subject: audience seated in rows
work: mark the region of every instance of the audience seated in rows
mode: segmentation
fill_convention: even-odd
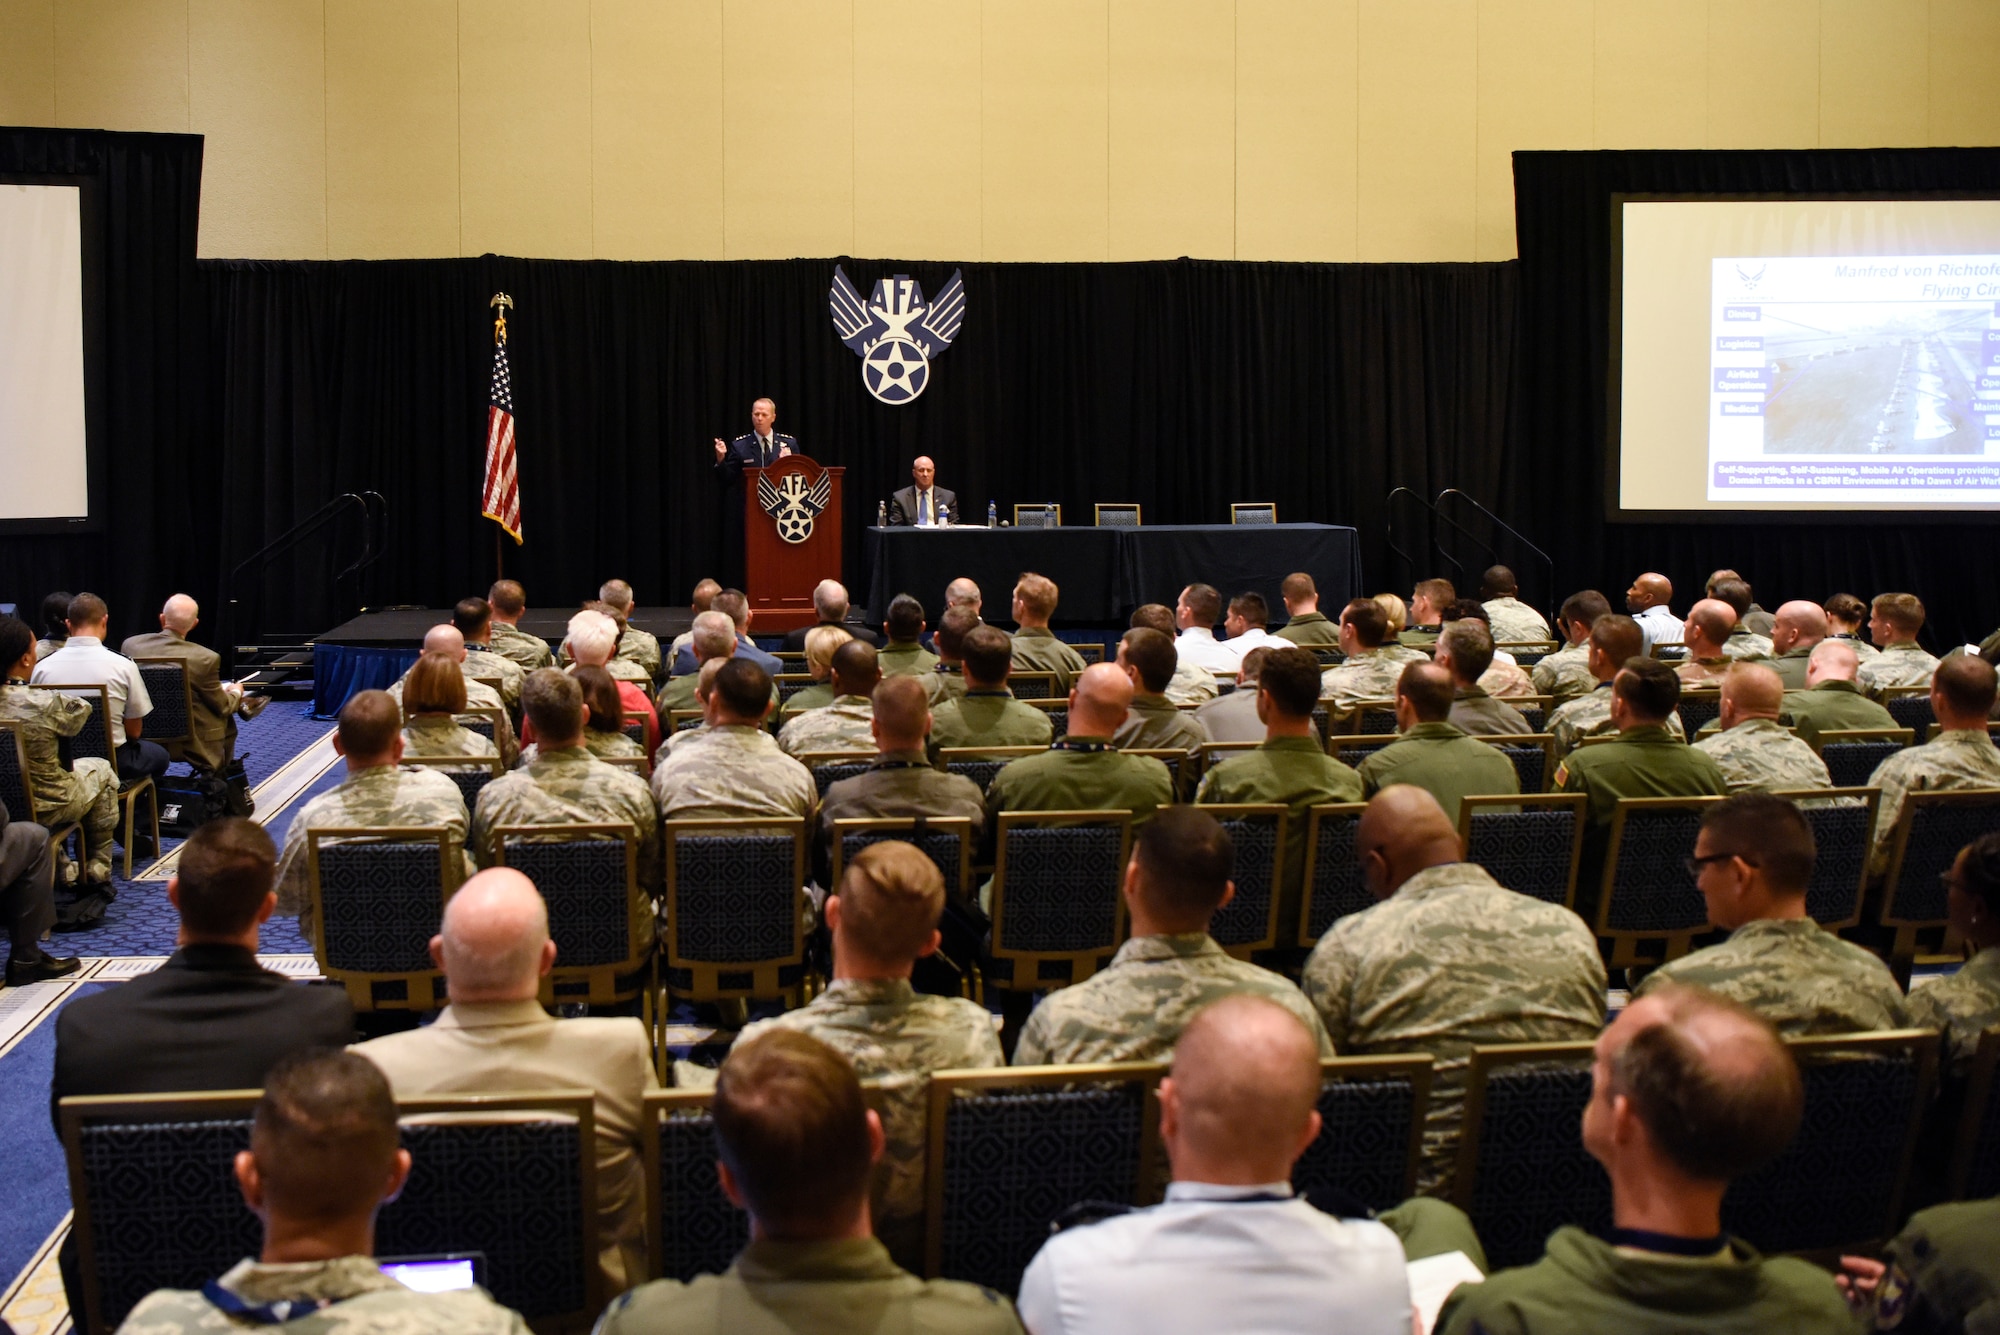
[[[1450,581],[1440,578],[1433,578],[1417,582],[1407,605],[1409,624],[1397,636],[1398,643],[1415,648],[1426,649],[1434,646],[1443,623],[1445,611],[1458,597]]]
[[[517,870],[501,867],[481,871],[447,900],[438,934],[429,943],[430,956],[445,978],[451,999],[432,1023],[422,1028],[373,1039],[351,1049],[380,1068],[396,1097],[579,1088],[594,1091],[599,1263],[607,1293],[620,1293],[644,1275],[646,1260],[645,1190],[640,1151],[643,1094],[658,1087],[648,1032],[638,1019],[627,1017],[554,1019],[537,997],[557,958],[545,904],[532,882]],[[530,678],[530,708],[536,707],[536,687],[567,680],[550,668]]]
[[[812,597],[817,622],[812,626],[798,627],[787,632],[781,646],[783,652],[795,654],[806,651],[808,636],[813,629],[824,628],[841,630],[851,638],[858,638],[878,648],[883,644],[881,634],[855,620],[848,590],[836,579],[823,579],[815,587]]]
[[[1529,672],[1520,667],[1511,654],[1492,646],[1489,655],[1489,662],[1474,679],[1485,692],[1496,697],[1520,697],[1536,694]],[[1449,604],[1443,611],[1444,623],[1440,630],[1440,640],[1432,645],[1432,661],[1439,661],[1438,654],[1444,630],[1461,621],[1475,625],[1486,634],[1490,646],[1492,639],[1489,618],[1482,604],[1470,599],[1461,599]]]
[[[1263,997],[1291,1013],[1308,1031],[1320,1057],[1335,1055],[1318,1016],[1296,986],[1278,973],[1228,955],[1209,933],[1211,919],[1234,895],[1234,845],[1227,831],[1200,807],[1164,806],[1137,834],[1121,889],[1131,931],[1106,968],[1077,983],[1049,993],[1029,1016],[1014,1054],[1014,1065],[1082,1064],[1166,1059],[1195,1014],[1221,997],[1240,995]]]
[[[651,790],[662,820],[715,820],[759,817],[810,819],[818,796],[811,773],[785,752],[763,725],[773,707],[770,675],[748,657],[732,656],[718,667],[704,710],[704,727],[696,732],[677,735],[664,757],[656,754]]]
[[[621,719],[625,715],[635,716],[645,724],[644,748],[650,753],[659,745],[660,729],[657,711],[643,682],[620,675],[619,665],[636,670],[631,661],[613,658],[619,634],[616,621],[603,611],[583,610],[571,617],[565,645],[571,660],[571,668],[590,666],[603,669],[616,680],[622,708]],[[524,743],[535,740],[532,719],[524,721],[522,736]]]
[[[703,613],[713,609],[713,600],[725,590],[715,579],[705,577],[696,583],[690,595],[691,609],[697,618]],[[692,642],[692,630],[678,634],[670,644],[664,655],[670,675],[691,675],[684,671],[679,661],[681,655]]]
[[[1239,668],[1242,655],[1260,647],[1282,647],[1286,642],[1268,632],[1269,609],[1266,599],[1256,591],[1245,591],[1230,598],[1224,620],[1227,648],[1236,655]]]
[[[102,599],[86,591],[71,600],[67,620],[69,635],[59,650],[35,664],[30,680],[34,685],[103,687],[118,776],[124,783],[163,776],[171,759],[164,747],[142,737],[145,718],[155,707],[135,662],[108,647],[109,611]]]
[[[1216,674],[1180,656],[1180,642],[1176,638],[1176,669],[1164,693],[1177,706],[1202,704],[1217,698],[1219,693]],[[1135,608],[1128,621],[1129,628],[1150,628],[1175,640],[1178,630],[1175,610],[1159,603],[1148,603]]]
[[[30,821],[13,819],[4,802],[0,802],[0,924],[4,924],[10,945],[4,985],[20,986],[65,976],[81,968],[80,958],[52,956],[43,948],[42,939],[56,924],[54,885],[55,858],[47,829]]]
[[[1751,586],[1732,571],[1719,571],[1710,577],[1707,589],[1708,597],[1727,604],[1737,620],[1722,647],[1724,656],[1734,659],[1768,659],[1772,653],[1772,644],[1767,632],[1774,624],[1774,618],[1756,607]]]
[[[834,654],[841,646],[856,638],[843,627],[826,625],[812,627],[805,639],[806,670],[814,683],[797,691],[783,703],[782,714],[788,720],[795,714],[832,705],[837,695],[832,682],[831,660]]]
[[[1422,1051],[1434,1057],[1434,1072],[1419,1189],[1443,1194],[1451,1184],[1462,1112],[1466,1064],[1474,1044],[1581,1041],[1595,1037],[1604,1020],[1606,976],[1592,932],[1573,912],[1503,888],[1479,865],[1465,862],[1456,830],[1429,792],[1399,784],[1372,798],[1357,831],[1356,850],[1375,906],[1339,920],[1316,945],[1302,972],[1305,993],[1318,1011],[1337,1052],[1354,1055]]]
[[[1647,572],[1638,576],[1626,593],[1626,610],[1640,625],[1645,637],[1645,652],[1650,653],[1656,645],[1680,645],[1684,639],[1684,625],[1671,611],[1673,588],[1667,577],[1656,572]]]
[[[491,647],[493,617],[490,602],[480,597],[468,597],[455,604],[451,623],[460,633],[465,645],[464,674],[471,678],[488,679],[492,682],[510,716],[518,719],[521,712],[520,692],[527,670]]]
[[[972,748],[1048,745],[1053,737],[1052,718],[1047,712],[1016,700],[1006,684],[1013,663],[1011,637],[996,627],[982,624],[966,632],[962,646],[965,689],[961,696],[938,703],[933,710],[930,741],[937,748]]]
[[[957,608],[967,609],[976,617],[982,614],[983,596],[979,586],[968,577],[956,577],[948,584],[945,591],[946,611]]]
[[[613,1302],[595,1328],[598,1335],[651,1335],[665,1330],[690,1335],[788,1335],[807,1330],[833,1335],[864,1335],[891,1330],[950,1331],[958,1335],[1020,1335],[1021,1328],[1007,1300],[979,1286],[948,1280],[921,1280],[897,1265],[874,1233],[870,1183],[887,1145],[881,1117],[866,1104],[854,1067],[837,1051],[808,1034],[777,1026],[753,1040],[737,1044],[717,1075],[713,1103],[720,1185],[727,1198],[750,1215],[750,1243],[726,1272],[683,1281],[664,1279],[642,1285]]]
[[[518,761],[522,739],[517,736],[514,715],[494,688],[465,674],[465,665],[468,655],[462,633],[452,623],[440,623],[426,631],[421,652],[443,654],[459,666],[468,707],[494,711],[489,720],[495,732],[494,741],[504,765],[510,767]],[[386,693],[400,709],[409,676],[408,671],[387,689]]]
[[[756,663],[770,675],[784,670],[781,661],[757,647],[748,634],[753,617],[747,596],[738,589],[722,589],[714,593],[707,609],[729,616],[736,635],[737,655]],[[689,646],[679,646],[671,663],[670,674],[677,676],[694,674],[699,668]]]
[[[40,603],[39,612],[41,626],[40,637],[34,641],[38,661],[52,655],[60,649],[68,638],[68,608],[75,594],[65,591],[55,591],[45,595]]]
[[[1135,628],[1126,630],[1116,649],[1116,664],[1122,668],[1135,689],[1126,720],[1113,737],[1114,744],[1121,749],[1153,749],[1181,751],[1192,761],[1210,738],[1195,716],[1176,707],[1164,694],[1179,660],[1174,640],[1148,628]]]
[[[1547,622],[1538,611],[1519,599],[1517,580],[1511,568],[1496,564],[1482,573],[1481,596],[1493,639],[1501,643],[1546,643],[1554,638]]]
[[[649,632],[630,624],[630,615],[637,597],[626,580],[614,578],[600,585],[598,600],[620,625],[616,657],[636,665],[644,674],[644,685],[661,678],[663,665],[661,648],[656,637]],[[619,680],[627,679],[621,674],[613,673]]]
[[[1684,626],[1688,657],[1674,667],[1684,686],[1704,688],[1718,685],[1735,660],[1724,650],[1737,625],[1736,613],[1728,604],[1714,599],[1702,599],[1692,606]]]
[[[1031,572],[1021,576],[1014,587],[1011,614],[1018,626],[1012,637],[1012,664],[1015,671],[1053,672],[1058,693],[1067,693],[1087,665],[1073,648],[1055,636],[1048,626],[1058,606],[1059,590],[1055,582]]]
[[[1718,717],[1698,734],[1693,745],[1717,763],[1732,794],[1747,791],[1779,792],[1831,788],[1833,784],[1825,763],[1815,751],[1780,722],[1785,691],[1778,673],[1765,663],[1737,659],[1722,681]]]
[[[1894,728],[1899,726],[1883,705],[1867,697],[1856,682],[1859,661],[1853,644],[1829,637],[1814,648],[1808,659],[1805,689],[1786,691],[1781,704],[1781,714],[1791,719],[1800,739],[1810,746],[1818,746],[1821,732]]]
[[[933,646],[938,660],[931,673],[923,678],[930,704],[937,705],[963,696],[967,687],[964,670],[964,641],[967,634],[984,624],[977,611],[965,604],[947,607],[933,636]]]
[[[1933,740],[1900,751],[1881,762],[1868,782],[1881,790],[1870,865],[1872,873],[1886,873],[1891,854],[1894,831],[1907,794],[1920,791],[1969,788],[2000,789],[2000,754],[1986,728],[1996,700],[1996,669],[1979,657],[1956,654],[1941,662],[1930,682],[1929,699],[1941,733]]]
[[[5,681],[0,683],[0,721],[14,725],[36,809],[16,814],[20,821],[53,829],[72,822],[80,823],[85,866],[80,872],[65,852],[57,852],[57,881],[83,880],[80,891],[98,905],[108,904],[116,893],[111,881],[112,844],[117,835],[119,776],[110,760],[82,755],[66,766],[61,759],[61,740],[78,736],[92,717],[92,708],[81,699],[61,692],[34,689],[29,682],[36,666],[37,648],[33,630],[16,618],[0,612],[0,665],[4,665]]]
[[[1794,600],[1781,605],[1775,614],[1772,633],[1773,657],[1770,665],[1788,690],[1806,689],[1809,663],[1812,650],[1827,638],[1828,626],[1823,608],[1808,600]]]
[[[1207,584],[1195,583],[1184,588],[1177,602],[1175,613],[1178,635],[1176,642],[1178,660],[1191,666],[1218,675],[1233,674],[1239,667],[1241,654],[1225,641],[1215,639],[1214,628],[1222,619],[1222,600],[1219,591]]]
[[[1399,783],[1421,787],[1436,800],[1455,827],[1462,799],[1467,796],[1518,794],[1519,779],[1512,761],[1496,747],[1476,740],[1448,720],[1455,703],[1451,673],[1434,663],[1411,663],[1404,668],[1396,685],[1395,708],[1400,738],[1366,757],[1357,767],[1367,797]]]
[[[663,718],[673,711],[696,708],[695,694],[701,665],[710,661],[732,658],[738,651],[738,640],[735,627],[726,613],[712,610],[699,613],[694,618],[688,649],[694,666],[689,672],[672,675],[661,688],[657,700],[657,716]],[[852,636],[841,628],[814,628],[822,633],[816,642],[822,644],[843,643]],[[832,648],[826,649],[826,658],[830,659]],[[812,662],[812,655],[809,640],[808,657]],[[820,688],[810,687],[802,695]],[[830,691],[824,703],[831,703]]]
[[[1731,933],[1726,941],[1665,963],[1642,979],[1635,996],[1675,982],[1699,986],[1742,1003],[1787,1036],[1859,1032],[1904,1027],[1908,1018],[1901,988],[1879,957],[1824,930],[1807,915],[1806,895],[1817,855],[1812,829],[1794,803],[1766,792],[1744,792],[1706,810],[1688,867],[1707,907],[1710,923]]]
[[[871,727],[874,688],[885,677],[877,650],[863,642],[853,639],[836,649],[829,664],[834,698],[829,704],[797,714],[785,723],[777,739],[784,753],[796,757],[806,754],[864,751],[874,748]],[[898,674],[916,677],[915,670]]]
[[[970,779],[935,769],[924,751],[933,715],[927,704],[921,682],[910,676],[885,677],[873,691],[869,726],[876,757],[868,772],[830,784],[819,804],[820,849],[824,868],[836,820],[934,817],[970,819],[975,847],[985,825],[984,793]]]
[[[1803,1114],[1803,1084],[1795,1063],[1771,1026],[1738,1004],[1694,988],[1667,987],[1628,1006],[1596,1041],[1592,1094],[1582,1121],[1582,1144],[1610,1178],[1613,1228],[1600,1238],[1570,1224],[1552,1234],[1542,1260],[1457,1289],[1447,1300],[1436,1327],[1441,1335],[1527,1335],[1532,1332],[1615,1331],[1644,1335],[1686,1332],[1844,1331],[1854,1323],[1828,1273],[1798,1258],[1764,1256],[1723,1231],[1720,1206],[1730,1183],[1773,1160],[1795,1135]]]
[[[1296,947],[1303,895],[1304,863],[1309,841],[1310,810],[1313,806],[1361,801],[1363,781],[1353,769],[1328,755],[1316,734],[1312,712],[1319,702],[1320,670],[1316,656],[1303,647],[1267,650],[1254,693],[1256,715],[1265,726],[1265,739],[1255,750],[1228,755],[1209,767],[1196,793],[1201,804],[1281,804],[1288,809],[1288,832],[1279,892],[1278,942],[1281,947]]]
[[[1847,593],[1837,593],[1826,600],[1821,606],[1829,621],[1829,637],[1850,644],[1859,659],[1864,662],[1877,656],[1879,650],[1860,636],[1861,626],[1870,616],[1869,605],[1854,595]]]
[[[1345,661],[1324,670],[1319,693],[1326,698],[1330,716],[1336,719],[1350,717],[1359,701],[1390,699],[1404,660],[1390,654],[1386,647],[1392,633],[1390,619],[1375,599],[1357,598],[1349,602],[1340,615],[1340,644]]]
[[[626,723],[624,701],[619,682],[602,667],[577,665],[568,673],[579,687],[586,710],[586,726],[582,741],[585,748],[600,759],[644,758],[648,753],[643,742],[632,737],[625,731]]]
[[[1860,666],[1856,681],[1871,695],[1879,698],[1886,687],[1927,685],[1940,662],[1915,642],[1926,618],[1924,605],[1915,595],[1904,593],[1879,594],[1872,600],[1869,631],[1879,653]]]
[[[1619,730],[1612,713],[1612,683],[1627,662],[1642,656],[1643,634],[1636,622],[1624,615],[1608,613],[1594,621],[1587,642],[1585,666],[1595,685],[1557,706],[1547,719],[1546,730],[1552,735],[1554,757],[1559,760],[1577,749],[1585,737],[1606,735]],[[1678,713],[1669,709],[1662,721],[1677,741],[1687,741]]]
[[[1480,682],[1492,666],[1494,642],[1486,624],[1468,616],[1448,622],[1441,633],[1432,661],[1449,673],[1452,683],[1452,701],[1446,721],[1472,736],[1520,735],[1534,732],[1526,716],[1517,708],[1491,695]]]
[[[425,651],[404,677],[402,696],[404,754],[414,758],[456,757],[499,758],[496,742],[462,726],[456,719],[468,709],[467,685],[458,662],[443,652]]]

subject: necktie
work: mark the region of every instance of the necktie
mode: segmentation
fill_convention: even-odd
[[[762,466],[766,467],[770,466],[770,437],[759,436],[761,460]]]
[[[919,523],[929,523],[932,519],[930,511],[930,498],[928,490],[919,494]]]

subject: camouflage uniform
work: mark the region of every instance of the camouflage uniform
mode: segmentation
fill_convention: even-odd
[[[1398,643],[1408,647],[1422,649],[1433,649],[1441,632],[1441,624],[1430,626],[1410,626],[1399,632],[1396,638]]]
[[[1322,673],[1321,697],[1332,701],[1328,709],[1334,717],[1345,717],[1359,700],[1392,700],[1404,663],[1390,653],[1389,645],[1373,650],[1363,650],[1340,664],[1326,669]]]
[[[919,816],[969,818],[975,848],[985,822],[984,796],[979,787],[966,777],[933,769],[922,751],[881,753],[867,772],[829,785],[819,809],[821,842],[830,842],[834,820],[898,818]]]
[[[1780,678],[1786,690],[1791,691],[1807,689],[1807,673],[1813,645],[1795,648],[1776,655],[1768,665]]]
[[[1712,658],[1691,659],[1675,665],[1674,670],[1684,688],[1700,688],[1719,687],[1735,660],[1726,656]]]
[[[462,877],[472,876],[474,865],[464,846],[469,818],[458,786],[447,776],[434,770],[381,765],[352,772],[336,787],[307,801],[291,819],[276,870],[277,913],[300,918],[302,932],[310,932],[312,906],[306,853],[308,831],[317,828],[353,828],[444,827],[449,833],[449,845],[459,853]]]
[[[301,1303],[303,1310],[284,1322],[247,1322],[216,1305],[200,1290],[159,1289],[138,1302],[119,1329],[137,1335],[176,1335],[196,1331],[239,1332],[254,1328],[285,1331],[292,1335],[429,1335],[433,1332],[462,1332],[466,1335],[528,1335],[528,1328],[519,1314],[494,1302],[483,1289],[428,1293],[414,1292],[383,1273],[369,1256],[346,1256],[325,1261],[270,1265],[246,1258],[216,1282],[251,1308],[286,1302]]]
[[[664,761],[658,758],[650,786],[663,820],[707,820],[755,817],[810,818],[818,795],[813,778],[804,766],[781,751],[776,740],[759,727],[731,724],[680,735]]]
[[[459,715],[454,717],[462,724],[472,718],[487,717],[495,729],[494,741],[504,765],[511,768],[519,758],[520,746],[512,720],[512,715],[497,691],[483,682],[473,679],[468,675],[464,681],[467,697],[467,706],[498,711],[497,720],[489,716]],[[387,692],[401,709],[403,692],[408,674],[387,688]]]
[[[1401,667],[1411,663],[1431,661],[1431,655],[1423,650],[1402,641],[1400,637],[1385,644],[1380,648],[1383,656]]]
[[[1525,715],[1518,709],[1492,696],[1479,685],[1455,688],[1454,703],[1446,721],[1472,736],[1525,735],[1533,731]]]
[[[494,652],[508,658],[527,672],[554,665],[553,651],[546,641],[513,625],[494,620],[489,636],[489,644]]]
[[[924,649],[917,641],[895,641],[891,640],[876,652],[878,665],[883,677],[902,675],[916,676],[929,673],[940,661],[936,654]]]
[[[1530,673],[1515,664],[1496,661],[1479,677],[1477,685],[1489,694],[1498,697],[1530,696],[1536,693]]]
[[[1774,649],[1772,642],[1767,636],[1753,632],[1749,627],[1739,623],[1731,632],[1722,647],[1723,656],[1732,660],[1748,660],[1757,661],[1771,659]]]
[[[1785,692],[1781,711],[1794,720],[1800,739],[1810,746],[1817,744],[1821,732],[1832,731],[1901,727],[1884,707],[1866,696],[1854,682],[1836,679],[1821,682],[1809,690]]]
[[[1905,999],[1888,967],[1875,955],[1826,931],[1810,919],[1757,919],[1737,927],[1726,941],[1665,963],[1644,978],[1633,994],[1640,997],[1664,981],[1704,987],[1740,1002],[1770,1021],[1782,1034],[1792,1037],[1903,1028],[1909,1023]]]
[[[657,638],[649,632],[628,624],[619,639],[613,661],[625,661],[637,665],[646,675],[645,679],[647,684],[660,675],[663,663],[661,647]]]
[[[643,665],[629,658],[615,656],[604,664],[604,669],[614,681],[628,682],[646,690],[651,689],[653,678]]]
[[[1548,623],[1538,611],[1514,597],[1510,596],[1486,601],[1482,605],[1488,616],[1491,635],[1496,643],[1547,642],[1554,638]]]
[[[1132,937],[1120,947],[1109,966],[1080,983],[1052,992],[1035,1008],[1024,1027],[1012,1062],[1016,1066],[1165,1060],[1184,1028],[1199,1010],[1222,997],[1246,994],[1269,1000],[1296,1015],[1313,1034],[1323,1057],[1336,1055],[1317,1014],[1296,986],[1280,974],[1232,957],[1205,933]]]
[[[1017,671],[1053,672],[1056,678],[1056,695],[1066,695],[1073,685],[1075,679],[1088,665],[1074,649],[1045,628],[1021,627],[1012,634],[1012,668]]]
[[[20,818],[52,827],[78,820],[84,829],[89,881],[109,881],[112,874],[111,843],[117,832],[119,778],[111,762],[97,757],[77,757],[68,770],[61,765],[57,738],[77,736],[92,717],[92,709],[82,698],[13,682],[0,686],[0,720],[22,724],[18,732],[38,801],[36,811]]]
[[[1562,648],[1542,658],[1530,670],[1531,680],[1537,693],[1551,696],[1553,703],[1558,704],[1592,690],[1596,684],[1596,679],[1588,668],[1588,640]]]
[[[1907,1002],[1910,1024],[1942,1030],[1945,1062],[1952,1075],[1965,1077],[1983,1032],[2000,1024],[2000,947],[1987,947],[1965,962],[1956,973],[1911,990]]]
[[[875,748],[872,726],[872,698],[845,694],[826,707],[807,711],[786,722],[778,736],[778,743],[787,754],[795,757],[803,754],[853,751],[872,752]]]
[[[1519,778],[1511,760],[1494,746],[1475,740],[1449,722],[1418,723],[1395,742],[1364,758],[1357,768],[1367,797],[1395,784],[1409,784],[1431,792],[1455,827],[1464,796],[1519,794]]]
[[[575,824],[630,824],[638,837],[637,868],[640,889],[650,894],[662,886],[662,849],[659,817],[645,780],[630,770],[608,765],[581,746],[539,753],[533,762],[486,785],[478,796],[471,826],[474,856],[482,866],[494,865],[491,831],[500,826]],[[648,904],[634,904],[632,927],[636,943],[651,942],[653,917]]]
[[[1890,839],[1900,815],[1905,797],[1912,792],[1952,789],[2000,789],[2000,751],[1985,730],[1956,730],[1941,733],[1935,740],[1903,750],[1883,761],[1870,777],[1869,785],[1882,789],[1870,863],[1872,874],[1887,871]]]
[[[969,999],[917,994],[907,979],[836,979],[807,1006],[746,1027],[736,1041],[739,1045],[778,1028],[807,1033],[841,1052],[853,1065],[858,1076],[879,1088],[886,1143],[877,1188],[876,1231],[897,1258],[921,1266],[929,1076],[932,1071],[1003,1066],[1006,1061],[989,1011]]]
[[[1320,612],[1314,611],[1295,615],[1282,627],[1271,633],[1300,647],[1337,647],[1339,642],[1338,625]]]
[[[1560,705],[1548,718],[1547,729],[1553,736],[1556,757],[1560,758],[1577,749],[1584,737],[1610,734],[1616,732],[1611,716],[1612,682],[1599,682],[1592,690]],[[1687,740],[1678,713],[1668,714],[1665,727],[1678,740]]]
[[[1202,804],[1283,804],[1289,814],[1282,884],[1279,891],[1279,945],[1296,945],[1304,878],[1304,863],[1309,833],[1310,810],[1312,806],[1358,802],[1363,798],[1363,780],[1353,769],[1329,756],[1310,737],[1270,737],[1254,751],[1231,754],[1209,769],[1201,781],[1196,800]]]
[[[1914,643],[1904,642],[1884,646],[1876,657],[1860,665],[1855,680],[1870,695],[1879,698],[1884,687],[1928,686],[1940,661]]]
[[[485,645],[467,644],[466,657],[462,665],[462,674],[467,678],[498,678],[496,690],[510,718],[518,718],[521,710],[521,694],[527,672],[506,656]]]
[[[668,726],[667,717],[669,711],[699,708],[699,703],[696,694],[699,683],[699,672],[667,678],[655,697],[655,705],[663,726]]]
[[[1114,735],[1113,742],[1121,749],[1170,749],[1183,751],[1192,757],[1210,738],[1191,712],[1178,709],[1164,696],[1141,692],[1134,695],[1126,720]]]
[[[933,708],[946,701],[962,698],[967,690],[967,683],[961,663],[940,661],[924,678],[928,699]]]
[[[599,1320],[593,1335],[649,1335],[670,1330],[677,1335],[789,1335],[808,1330],[828,1333],[893,1331],[919,1335],[1021,1335],[1022,1328],[1008,1299],[975,1284],[946,1280],[923,1280],[897,1266],[879,1241],[870,1239],[805,1242],[753,1240],[722,1275],[701,1275],[691,1281],[658,1280],[617,1297]]]
[[[601,759],[644,757],[645,752],[643,746],[622,731],[607,732],[586,726],[583,736],[583,746],[592,755]]]
[[[1465,1069],[1474,1044],[1585,1041],[1596,1038],[1604,1018],[1606,977],[1593,934],[1573,912],[1505,889],[1477,864],[1457,863],[1428,868],[1407,879],[1388,900],[1338,920],[1315,947],[1301,974],[1305,993],[1317,1009],[1336,1048],[1347,1054],[1429,1052],[1435,1063],[1419,1189],[1427,1195],[1448,1192],[1463,1108]]]
[[[452,717],[436,714],[407,716],[402,733],[406,757],[427,759],[444,756],[498,758],[498,751],[494,741],[462,727]]]
[[[1845,643],[1855,652],[1858,661],[1864,663],[1878,656],[1880,652],[1876,647],[1856,635],[1841,633],[1832,633],[1827,638]]]
[[[1218,698],[1219,692],[1214,674],[1191,664],[1177,664],[1175,672],[1164,693],[1167,699],[1177,706],[1185,704],[1199,704]]]
[[[1005,688],[997,690],[970,689],[962,698],[942,704],[933,709],[931,743],[940,749],[994,746],[1048,745],[1053,739],[1052,719],[1047,712],[1016,700]]]
[[[1806,744],[1773,719],[1751,718],[1695,742],[1693,746],[1711,757],[1722,772],[1731,794],[1746,791],[1778,792],[1833,787],[1831,777],[1822,759]]]

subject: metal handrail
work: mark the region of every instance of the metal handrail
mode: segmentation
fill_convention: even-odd
[[[1398,496],[1408,497],[1432,515],[1433,520],[1447,522],[1433,504],[1407,486],[1399,486],[1388,492],[1384,502],[1385,524],[1385,541],[1391,552],[1400,557],[1408,569],[1412,583],[1427,576],[1417,565],[1414,558],[1394,539],[1396,529],[1394,503]],[[1458,574],[1458,582],[1463,580],[1465,575],[1463,567],[1439,542],[1435,524],[1430,531],[1430,550],[1432,558],[1440,565],[1448,565]]]
[[[1497,563],[1499,552],[1497,548],[1443,515],[1442,508],[1448,498],[1456,498],[1470,507],[1511,538],[1525,551],[1540,559],[1547,571],[1550,621],[1554,624],[1556,603],[1555,563],[1551,557],[1512,526],[1471,496],[1456,488],[1447,488],[1439,493],[1433,511],[1442,520],[1465,534],[1486,551]]]
[[[330,499],[311,515],[291,527],[230,569],[222,587],[220,626],[225,667],[233,669],[241,604],[234,594],[238,578],[247,570],[295,546],[349,512],[358,509],[361,513],[363,528],[363,558],[336,577],[336,582],[380,559],[374,534],[375,516],[363,493],[346,492]],[[380,503],[386,521],[386,503],[378,493],[368,492]]]

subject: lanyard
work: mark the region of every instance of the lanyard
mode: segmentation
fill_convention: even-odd
[[[281,1299],[265,1304],[253,1305],[212,1279],[203,1284],[202,1295],[213,1305],[228,1315],[264,1325],[279,1325],[324,1309],[339,1300],[332,1298]]]
[[[1051,749],[1083,753],[1094,753],[1105,752],[1113,749],[1111,743],[1106,741],[1062,739],[1051,744]]]
[[[1607,1240],[1615,1247],[1676,1256],[1707,1258],[1719,1254],[1727,1245],[1726,1235],[1719,1234],[1710,1238],[1695,1239],[1635,1229],[1614,1228],[1609,1231]]]

